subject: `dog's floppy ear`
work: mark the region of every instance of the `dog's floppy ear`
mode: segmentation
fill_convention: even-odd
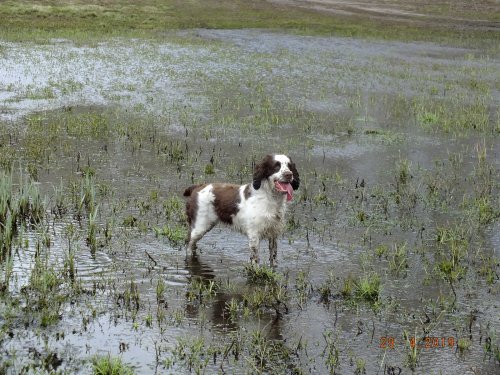
[[[298,172],[296,168],[296,164],[291,161],[290,160],[289,168],[293,175],[293,179],[291,183],[293,190],[297,190],[299,188],[300,184],[300,180]]]
[[[253,188],[256,190],[258,190],[260,188],[261,184],[261,179],[254,179],[252,183]]]
[[[255,166],[252,185],[255,190],[258,190],[261,186],[262,180],[268,177],[273,174],[272,167],[274,158],[273,155],[266,155],[260,163]]]

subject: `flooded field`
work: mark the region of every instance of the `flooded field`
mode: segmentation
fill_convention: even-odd
[[[95,373],[103,358],[121,361],[122,373],[219,373],[492,374],[500,372],[500,172],[500,57],[478,47],[461,48],[428,43],[409,43],[334,37],[302,36],[259,30],[198,30],[170,32],[158,39],[112,39],[105,42],[77,43],[58,38],[44,44],[0,41],[0,373]],[[208,181],[250,182],[254,165],[267,153],[288,153],[296,163],[303,183],[288,208],[286,233],[279,239],[277,269],[250,266],[246,237],[217,226],[199,242],[198,256],[186,258],[183,245],[187,233],[182,192],[190,184]],[[261,243],[261,259],[267,259],[267,245]]]

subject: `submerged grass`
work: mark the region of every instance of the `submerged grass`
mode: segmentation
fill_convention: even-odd
[[[165,368],[169,370],[182,368],[187,371],[196,373],[219,372],[224,373],[229,368],[240,372],[249,372],[258,374],[271,373],[289,373],[298,374],[303,372],[300,361],[300,355],[306,353],[299,340],[298,344],[288,343],[267,337],[264,329],[254,329],[248,332],[240,329],[230,334],[227,339],[220,343],[215,344],[205,337],[201,335],[197,337],[182,337],[178,339],[174,349],[163,362]]]
[[[45,213],[45,205],[40,195],[38,187],[31,178],[26,176],[21,172],[19,175],[19,183],[14,185],[12,173],[6,173],[0,170],[0,262],[9,254],[12,248],[14,237],[21,227],[25,227],[40,223],[44,219]]]
[[[123,109],[74,108],[28,116],[24,128],[0,135],[0,233],[1,237],[0,304],[8,317],[0,328],[0,340],[8,357],[12,338],[20,341],[33,326],[46,346],[51,346],[49,329],[66,328],[64,319],[81,313],[82,326],[75,328],[79,340],[89,324],[104,317],[136,339],[137,350],[149,355],[153,339],[156,364],[172,372],[250,372],[254,373],[373,372],[376,355],[365,345],[389,320],[392,327],[407,327],[421,311],[445,327],[467,308],[483,309],[480,298],[493,298],[498,292],[498,261],[486,239],[499,220],[498,175],[495,160],[495,139],[498,135],[498,115],[491,116],[496,84],[482,77],[496,77],[490,68],[472,68],[450,78],[421,78],[446,75],[447,64],[415,67],[383,57],[361,68],[348,59],[337,64],[343,68],[326,72],[316,67],[336,62],[337,52],[327,53],[316,62],[316,55],[297,60],[292,51],[237,54],[243,51],[225,43],[209,47],[198,68],[184,69],[193,57],[167,56],[161,61],[171,75],[181,75],[186,101],[162,102],[165,111],[158,116],[147,113],[143,105]],[[269,25],[273,13],[276,27],[300,32],[419,39],[458,35],[451,31],[438,35],[394,28],[366,21],[356,24],[314,12],[285,11],[263,2],[206,2],[203,16],[197,2],[116,2],[98,5],[78,2],[1,3],[0,18],[11,18],[0,26],[0,34],[9,38],[42,40],[50,37],[101,38],[112,35],[145,36],[162,35],[170,27],[252,27]],[[247,264],[242,274],[226,268],[227,254],[218,248],[211,267],[182,259],[186,228],[182,188],[188,184],[215,179],[246,183],[261,152],[290,151],[301,163],[301,187],[291,208],[286,235],[279,240],[290,247],[278,269]],[[77,92],[83,85],[71,81],[25,91],[26,98],[48,100],[61,91]],[[403,82],[411,82],[397,97],[355,87],[364,81],[391,80],[395,77],[402,80],[387,89],[394,90]],[[128,373],[124,364],[110,356],[87,361],[95,373]],[[426,150],[415,147],[414,143],[440,148],[451,138],[462,146],[433,164]],[[434,305],[425,301],[406,303],[398,289],[404,283],[437,297]],[[417,369],[425,359],[410,342],[395,362]],[[32,259],[21,294],[16,292],[18,259]],[[498,361],[498,339],[490,332],[483,351]],[[82,259],[98,269],[86,283],[79,280]],[[30,175],[15,183],[17,170],[11,163],[18,158]],[[477,361],[476,339],[464,352],[467,363]],[[228,59],[235,65],[216,65],[223,70],[204,71],[216,59]],[[202,44],[192,34],[177,52]],[[18,369],[10,361],[1,359],[0,370]],[[138,86],[124,82],[119,89],[132,93]],[[41,189],[53,194],[49,211]],[[471,147],[467,137],[489,139]],[[328,275],[315,272],[331,261]],[[450,286],[454,294],[453,304],[444,296]],[[28,20],[34,19],[35,33],[27,30]],[[128,343],[118,342],[125,359]],[[171,58],[183,69],[181,73],[169,64]],[[358,333],[352,333],[352,320],[357,318]],[[373,321],[372,333],[366,334],[366,322]],[[479,324],[489,326],[487,311]],[[311,335],[319,325],[324,334]],[[425,282],[416,278],[415,273],[425,274]],[[358,263],[357,253],[369,254]],[[366,358],[353,353],[361,347]],[[81,366],[78,358],[67,366]],[[203,96],[203,107],[193,104]],[[144,86],[153,91],[156,82]],[[168,244],[153,236],[168,238]],[[147,349],[141,342],[146,333]],[[482,65],[478,60],[465,65]],[[57,181],[54,189],[47,181]]]

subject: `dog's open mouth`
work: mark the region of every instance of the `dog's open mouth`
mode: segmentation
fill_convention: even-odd
[[[291,184],[286,182],[275,181],[275,187],[278,192],[282,193],[287,195],[287,201],[288,201],[292,200],[293,196],[293,190]]]

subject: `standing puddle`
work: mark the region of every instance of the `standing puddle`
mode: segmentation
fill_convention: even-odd
[[[1,134],[0,161],[5,182],[12,175],[11,203],[25,192],[38,190],[45,199],[43,218],[34,223],[20,217],[10,251],[2,250],[0,318],[1,368],[16,374],[31,365],[49,372],[90,373],[94,355],[119,357],[139,373],[237,372],[314,373],[440,373],[498,373],[496,354],[499,349],[498,276],[500,245],[498,221],[499,153],[498,124],[493,110],[499,103],[497,58],[479,59],[481,51],[422,43],[371,42],[346,38],[305,37],[250,30],[199,30],[166,36],[164,40],[116,40],[83,47],[66,41],[43,45],[3,43],[0,61]],[[201,240],[197,257],[186,259],[183,248],[186,231],[182,193],[186,186],[205,181],[251,182],[253,164],[268,152],[287,152],[298,165],[302,184],[289,207],[286,232],[279,240],[278,268],[249,269],[247,238],[218,226]],[[267,260],[267,243],[261,242],[261,259]],[[410,347],[416,335],[417,349]]]

